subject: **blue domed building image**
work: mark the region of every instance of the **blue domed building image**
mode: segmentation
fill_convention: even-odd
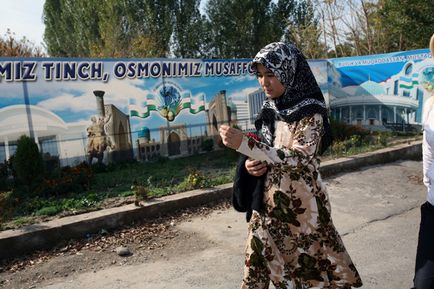
[[[431,59],[426,59],[420,62],[408,61],[399,72],[382,82],[376,82],[369,79],[359,85],[347,86],[343,88],[339,86],[339,82],[329,82],[330,102],[331,116],[335,119],[343,122],[349,124],[362,126],[371,130],[419,130],[422,119],[422,110],[424,102],[430,95],[421,84],[426,82],[427,75],[432,71],[434,65]]]

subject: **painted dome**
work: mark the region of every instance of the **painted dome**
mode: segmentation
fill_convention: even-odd
[[[138,133],[138,137],[141,138],[147,138],[149,141],[150,137],[150,132],[149,128],[145,127],[142,127],[140,131]]]
[[[385,91],[383,87],[379,84],[375,82],[369,80],[361,84],[359,88],[355,90],[355,95],[380,95],[385,94]]]

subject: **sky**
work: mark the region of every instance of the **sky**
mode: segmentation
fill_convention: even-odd
[[[44,26],[42,18],[43,7],[45,0],[0,0],[1,5],[2,15],[0,18],[0,32],[3,37],[8,29],[15,34],[18,39],[25,37],[36,45],[42,47],[43,40]]]

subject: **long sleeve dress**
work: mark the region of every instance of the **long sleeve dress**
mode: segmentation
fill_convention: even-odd
[[[244,276],[241,288],[268,288],[270,281],[278,288],[304,289],[309,288],[347,288],[362,286],[361,279],[346,250],[340,237],[331,220],[331,210],[327,193],[319,173],[319,161],[317,157],[318,148],[323,131],[322,115],[316,114],[293,123],[275,121],[274,148],[245,136],[237,151],[253,159],[264,161],[268,166],[263,199],[265,209],[260,212],[254,211],[249,224],[249,235],[246,243]]]

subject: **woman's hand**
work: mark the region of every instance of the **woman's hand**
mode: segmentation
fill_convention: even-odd
[[[260,161],[248,158],[245,162],[245,167],[247,171],[250,175],[257,176],[262,176],[267,170],[267,168],[266,164]]]
[[[237,150],[241,144],[243,136],[243,135],[242,131],[238,129],[232,128],[226,125],[221,125],[219,129],[219,132],[222,139],[223,144],[228,147]]]

